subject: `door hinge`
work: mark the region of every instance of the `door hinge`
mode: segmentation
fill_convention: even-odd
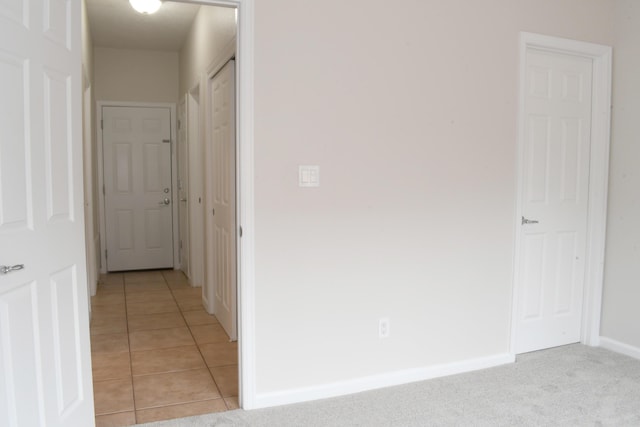
[[[242,238],[243,234],[243,230],[241,225],[239,228],[239,237]]]
[[[103,183],[103,189],[102,187],[103,191],[103,195],[106,195],[105,185]]]
[[[179,249],[182,249],[183,247],[183,242],[181,239],[179,242]]]
[[[104,128],[103,124],[103,120],[101,118],[101,127],[102,131]]]
[[[105,250],[105,259],[108,259],[108,250]]]

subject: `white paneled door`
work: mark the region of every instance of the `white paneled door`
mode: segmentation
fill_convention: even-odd
[[[517,310],[515,351],[521,353],[572,343],[580,342],[585,270],[592,99],[592,59],[529,49],[526,56],[524,111],[524,160],[522,164],[522,211],[517,282],[519,299]]]
[[[186,95],[185,98],[178,106],[178,181],[179,203],[178,207],[179,223],[179,255],[181,270],[189,277],[191,277],[190,268],[190,240],[189,207],[188,199],[189,191],[189,157],[187,111]]]
[[[212,134],[208,145],[206,166],[207,174],[207,281],[206,298],[210,309],[211,301],[213,301],[213,311],[232,341],[237,338],[236,275],[236,171],[235,108],[235,65],[232,59],[214,76],[210,83]]]
[[[93,425],[93,400],[91,376],[86,263],[84,244],[81,87],[80,2],[69,0],[9,0],[0,2],[0,413],[0,425],[7,426],[81,427]]]
[[[171,110],[167,107],[138,107],[102,106],[105,207],[107,271],[173,268],[173,222],[171,166]]]

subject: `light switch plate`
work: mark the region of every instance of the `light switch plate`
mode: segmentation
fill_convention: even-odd
[[[319,187],[320,183],[319,176],[319,165],[299,165],[299,187]]]

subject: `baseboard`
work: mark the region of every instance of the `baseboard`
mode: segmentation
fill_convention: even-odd
[[[515,358],[512,354],[504,353],[480,358],[445,364],[399,371],[322,385],[303,388],[285,390],[276,392],[257,394],[251,409],[264,408],[346,395],[355,393],[427,380],[440,377],[489,368],[515,362]]]
[[[640,348],[627,344],[605,337],[601,337],[599,346],[614,352],[622,354],[638,359],[640,359]]]

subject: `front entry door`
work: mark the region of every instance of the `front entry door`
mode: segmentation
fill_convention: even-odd
[[[524,101],[524,163],[520,172],[522,179],[522,210],[517,289],[519,297],[517,310],[515,352],[522,353],[571,343],[580,342],[585,271],[592,100],[592,59],[529,49],[526,55],[526,91]]]
[[[0,172],[0,425],[10,427],[35,426],[62,427],[94,426],[88,311],[88,296],[83,217],[82,98],[80,27],[80,1],[3,1],[0,7]]]
[[[235,66],[232,59],[215,75],[210,83],[212,115],[212,134],[208,146],[207,171],[207,278],[205,299],[209,311],[213,310],[220,323],[231,339],[235,340],[237,335],[236,304],[236,153],[235,126]]]
[[[173,268],[173,222],[171,166],[171,110],[167,107],[136,107],[102,106],[103,131],[103,147],[107,264],[107,271]]]

